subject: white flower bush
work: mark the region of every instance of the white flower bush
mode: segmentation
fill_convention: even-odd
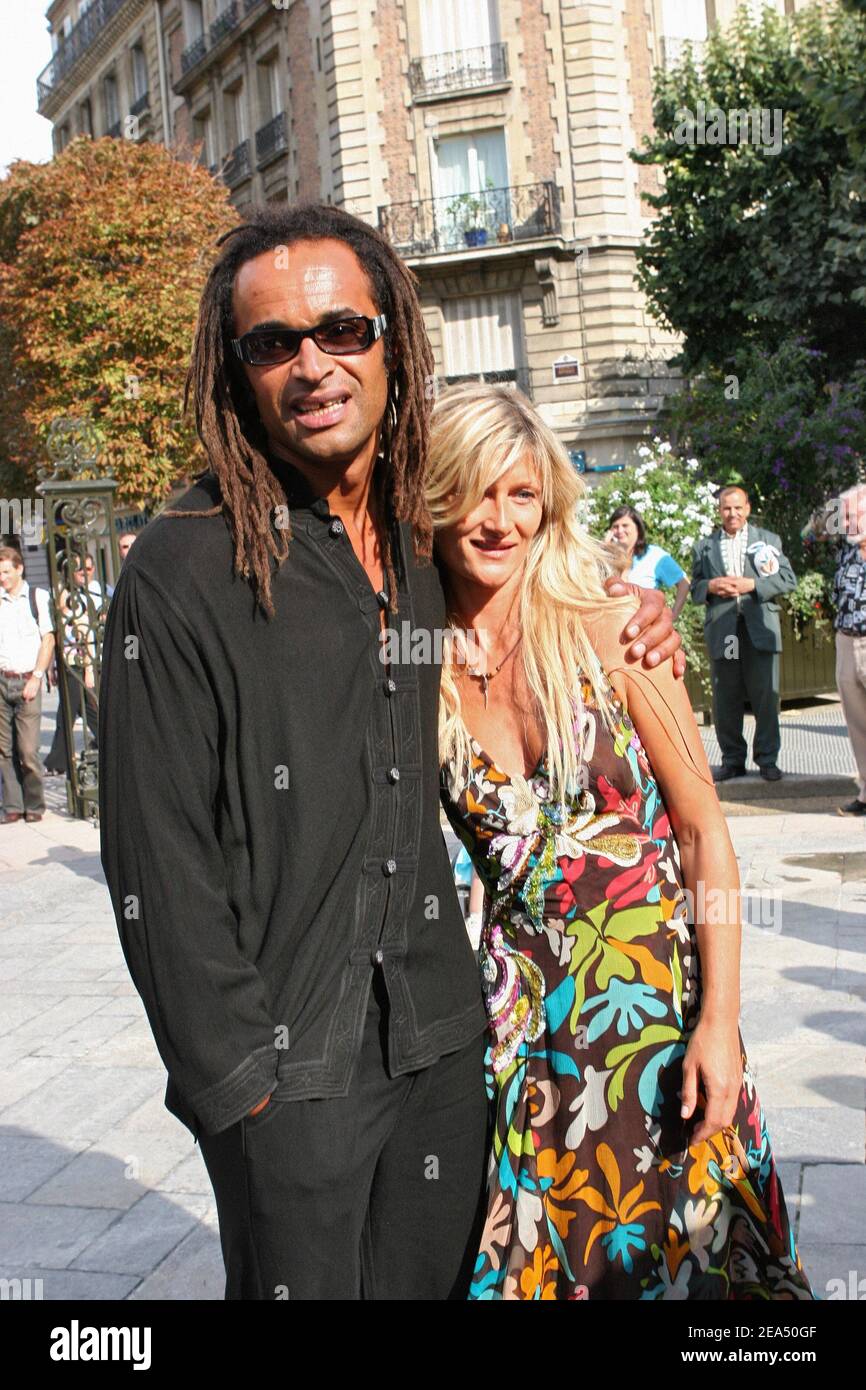
[[[604,536],[609,517],[619,506],[630,505],[641,513],[649,542],[660,545],[675,557],[688,574],[694,544],[698,536],[708,536],[718,523],[716,492],[711,485],[698,481],[694,476],[700,466],[697,459],[680,459],[673,453],[671,443],[654,436],[651,447],[643,443],[636,451],[642,462],[620,474],[612,475],[601,485],[588,491],[583,507],[582,521],[594,535]]]
[[[588,490],[581,509],[581,521],[598,538],[605,537],[610,516],[619,506],[633,506],[642,515],[648,543],[659,545],[675,558],[690,579],[693,548],[698,538],[709,535],[718,524],[717,490],[699,478],[700,464],[696,458],[678,458],[669,442],[657,436],[648,444],[642,444],[637,448],[638,463],[621,473],[610,475],[598,486]],[[703,609],[688,603],[677,623],[691,668],[706,683],[706,660],[702,635]]]

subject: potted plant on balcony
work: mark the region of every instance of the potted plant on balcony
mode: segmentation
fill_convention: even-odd
[[[484,192],[464,192],[450,200],[447,206],[447,212],[456,231],[462,231],[467,246],[478,246],[486,244],[488,237],[488,226],[491,215],[491,209]],[[486,181],[485,190],[494,188],[492,181],[489,177]]]

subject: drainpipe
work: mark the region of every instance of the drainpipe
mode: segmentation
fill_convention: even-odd
[[[168,148],[171,143],[171,134],[169,116],[169,97],[165,62],[163,29],[162,24],[160,0],[153,0],[153,5],[157,39],[157,48],[161,105],[162,109],[163,143]]]

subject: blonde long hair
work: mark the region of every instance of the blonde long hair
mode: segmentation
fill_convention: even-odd
[[[597,613],[601,603],[630,614],[634,609],[634,599],[610,600],[602,581],[618,572],[613,547],[593,539],[578,521],[577,508],[585,488],[560,441],[523,395],[507,386],[467,383],[446,389],[437,397],[432,414],[427,482],[427,501],[434,527],[434,551],[437,531],[454,524],[478,506],[487,488],[519,460],[533,464],[540,479],[542,522],[530,546],[519,592],[520,656],[539,720],[544,726],[551,793],[561,804],[580,787],[584,717],[580,678],[587,678],[602,714],[612,728],[612,711],[605,693],[603,671],[583,628],[582,616]],[[451,657],[443,660],[439,715],[439,760],[451,770],[451,786],[456,796],[461,775],[471,767],[469,741]],[[459,634],[455,639],[456,659],[461,659]]]

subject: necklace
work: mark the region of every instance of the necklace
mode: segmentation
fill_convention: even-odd
[[[467,664],[467,673],[474,678],[481,680],[485,708],[488,708],[488,691],[490,682],[500,671],[516,650],[522,640],[522,632],[512,647],[505,656],[492,671],[480,671]]]

